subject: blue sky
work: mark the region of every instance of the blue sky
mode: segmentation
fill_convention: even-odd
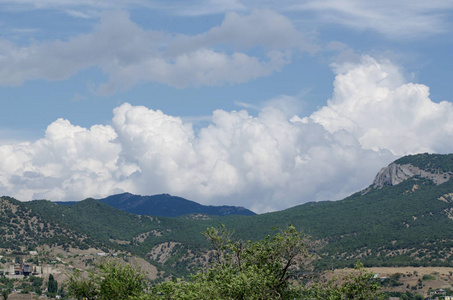
[[[0,193],[21,199],[79,200],[89,197],[101,197],[124,191],[143,194],[169,193],[207,204],[241,205],[259,212],[282,209],[310,201],[339,199],[370,184],[379,169],[402,155],[424,152],[450,153],[453,148],[452,25],[453,1],[333,1],[229,1],[102,1],[0,0],[0,156]]]

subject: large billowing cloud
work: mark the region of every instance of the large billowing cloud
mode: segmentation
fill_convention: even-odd
[[[123,191],[141,194],[168,193],[185,197],[207,204],[221,204],[242,205],[259,212],[281,209],[309,201],[341,198],[368,186],[379,169],[401,155],[423,151],[438,152],[450,152],[453,147],[453,108],[450,102],[436,103],[430,100],[427,86],[407,82],[398,67],[387,61],[378,61],[369,57],[363,57],[361,63],[338,66],[334,94],[325,107],[307,117],[290,115],[273,102],[254,116],[245,111],[213,111],[211,124],[195,132],[191,124],[183,122],[181,118],[173,116],[141,106],[135,106],[125,103],[115,109],[111,125],[96,125],[87,130],[60,119],[49,125],[45,137],[35,142],[0,146],[0,192],[23,200],[46,198],[53,200],[78,200],[88,197],[101,197]]]
[[[389,158],[390,153],[379,153],[361,149],[356,141],[345,133],[330,134],[317,124],[304,124],[298,121],[292,121],[279,110],[271,107],[266,108],[256,117],[250,116],[246,111],[230,112],[219,110],[214,112],[211,126],[202,129],[196,137],[191,126],[174,117],[142,107],[135,107],[125,104],[115,110],[113,125],[123,149],[120,159],[137,165],[137,171],[127,180],[136,192],[145,194],[152,190],[156,192],[168,192],[213,204],[227,203],[247,206],[258,211],[273,210],[295,205],[307,199],[314,200],[327,199],[359,187],[353,180],[362,177],[368,166],[377,171],[383,157]],[[329,184],[337,180],[341,176],[341,172],[347,172],[352,178],[342,182],[342,187],[329,188]],[[361,159],[362,169],[355,166],[355,159]]]
[[[118,157],[121,151],[121,145],[114,142],[117,135],[113,129],[109,126],[96,125],[89,129],[82,128],[71,124],[67,120],[59,119],[48,126],[45,137],[33,143],[22,143],[11,145],[4,145],[0,147],[0,156],[2,160],[0,167],[0,189],[4,195],[13,195],[21,199],[77,199],[81,196],[86,197],[91,194],[108,194],[117,189],[121,192],[124,188],[121,182],[122,177],[129,175],[130,170],[129,166],[118,161]]]
[[[344,130],[356,138],[364,149],[387,149],[396,155],[402,155],[417,152],[451,152],[453,148],[453,106],[451,102],[444,101],[439,103],[433,102],[429,97],[429,88],[425,85],[420,84],[406,83],[401,73],[396,66],[388,61],[377,62],[374,58],[364,56],[359,64],[346,65],[340,68],[334,83],[334,97],[328,101],[328,105],[315,112],[309,119],[324,126],[331,133]]]
[[[290,61],[292,51],[315,51],[316,47],[306,40],[302,34],[294,28],[290,20],[278,13],[266,10],[256,10],[245,16],[228,12],[222,24],[202,34],[193,36],[168,34],[160,31],[146,30],[131,21],[127,13],[118,11],[104,13],[99,23],[93,32],[73,37],[66,41],[59,40],[35,42],[23,47],[9,41],[0,39],[0,85],[21,85],[24,81],[37,79],[56,80],[65,79],[84,69],[92,67],[100,68],[108,77],[108,81],[99,85],[97,92],[106,95],[111,94],[118,90],[128,89],[142,82],[157,82],[180,88],[190,86],[233,84],[246,82],[252,79],[268,75],[279,70]]]

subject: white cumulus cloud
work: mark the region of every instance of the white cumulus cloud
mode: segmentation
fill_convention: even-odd
[[[308,117],[291,115],[292,97],[288,107],[283,104],[285,97],[270,102],[254,117],[246,111],[214,111],[209,125],[195,132],[191,123],[157,110],[125,103],[115,109],[111,125],[97,125],[85,129],[60,118],[48,126],[45,137],[34,142],[4,144],[0,146],[0,193],[24,200],[43,198],[54,200],[78,200],[88,197],[101,197],[124,191],[140,194],[170,193],[207,204],[218,205],[225,204],[245,206],[257,212],[279,210],[309,201],[340,199],[369,185],[380,168],[402,155],[424,151],[445,153],[453,150],[453,109],[450,102],[435,103],[429,97],[428,87],[421,84],[408,83],[397,66],[386,60],[381,61],[365,56],[360,62],[336,66],[335,91],[326,105]]]
[[[7,195],[13,195],[21,199],[75,199],[89,197],[94,194],[100,194],[109,193],[118,188],[121,190],[121,184],[119,180],[125,171],[127,174],[127,166],[122,166],[117,160],[122,146],[113,142],[117,135],[110,126],[96,125],[89,129],[84,128],[70,124],[67,120],[59,119],[48,126],[45,137],[33,143],[22,143],[11,145],[4,145],[0,147],[0,154],[2,161],[0,168],[0,190]]]
[[[346,64],[339,68],[334,84],[334,94],[326,106],[314,113],[309,119],[324,126],[331,133],[344,130],[353,135],[360,143],[364,149],[387,149],[396,155],[403,155],[418,152],[451,152],[453,148],[453,106],[451,102],[444,101],[439,103],[433,102],[429,97],[429,88],[422,84],[406,83],[404,77],[395,65],[388,61],[379,62],[368,56],[364,56],[359,64]]]

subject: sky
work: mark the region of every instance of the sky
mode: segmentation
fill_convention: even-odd
[[[419,153],[453,153],[453,0],[402,0],[398,1],[346,0],[196,0],[192,1],[138,0],[0,0],[0,195],[8,195],[23,201],[46,199],[54,201],[74,201],[126,192],[143,195],[167,193],[209,205],[239,205],[260,213],[281,210],[311,201],[339,200],[370,185],[379,170],[401,156]]]

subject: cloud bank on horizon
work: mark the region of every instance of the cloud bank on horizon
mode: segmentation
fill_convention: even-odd
[[[125,191],[140,194],[168,193],[185,197],[207,204],[220,204],[243,205],[257,212],[263,212],[282,209],[307,201],[333,199],[339,199],[369,185],[378,170],[401,155],[422,152],[446,152],[453,148],[453,105],[449,102],[434,103],[429,97],[429,88],[424,85],[407,82],[397,66],[386,60],[380,61],[365,55],[357,64],[346,64],[338,68],[334,83],[334,93],[326,105],[309,116],[289,115],[277,105],[264,107],[255,118],[246,111],[213,111],[211,124],[195,132],[191,123],[183,122],[180,117],[168,115],[160,111],[125,103],[115,108],[111,125],[96,125],[89,128],[83,128],[60,118],[48,126],[45,136],[37,141],[0,146],[0,154],[4,162],[0,167],[0,191],[21,199],[79,200],[88,197],[100,197]]]
[[[190,1],[142,0],[63,0],[0,0],[0,110],[0,193],[20,199],[79,200],[89,197],[99,198],[116,193],[129,192],[143,195],[169,193],[207,204],[241,205],[258,212],[279,210],[310,201],[340,199],[369,185],[380,168],[403,155],[424,152],[449,153],[453,148],[453,111],[451,95],[453,4],[452,0],[402,0],[397,2],[388,0],[286,0],[279,1],[205,0]],[[21,131],[34,131],[31,138],[20,138]],[[113,117],[102,114],[113,110]]]

